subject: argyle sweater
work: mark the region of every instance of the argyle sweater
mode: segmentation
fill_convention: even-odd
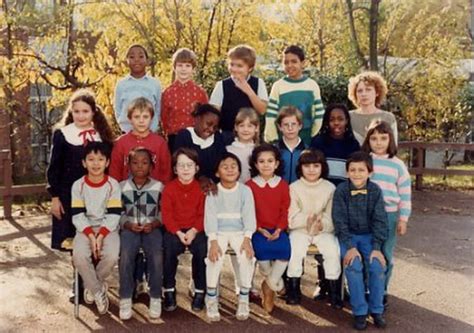
[[[139,189],[131,178],[120,183],[122,190],[122,200],[124,211],[120,222],[122,226],[127,222],[136,223],[142,225],[160,220],[159,200],[163,187],[162,183],[149,178],[147,182]]]

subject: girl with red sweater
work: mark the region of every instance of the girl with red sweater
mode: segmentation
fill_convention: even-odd
[[[283,290],[284,286],[282,276],[286,269],[291,253],[289,238],[286,230],[288,226],[288,211],[290,203],[289,187],[286,181],[279,176],[283,169],[280,152],[277,148],[269,144],[262,144],[253,150],[250,160],[252,179],[246,183],[252,190],[255,202],[257,225],[257,232],[253,234],[252,243],[261,272],[265,277],[262,286],[262,306],[268,312],[273,311],[275,293]]]
[[[178,261],[178,256],[188,248],[192,255],[192,276],[195,286],[195,291],[192,306],[193,311],[199,311],[203,309],[206,286],[206,268],[204,260],[207,255],[207,238],[203,232],[204,206],[205,196],[195,176],[199,169],[197,152],[190,148],[180,148],[173,154],[172,161],[173,170],[177,177],[167,184],[163,190],[161,203],[162,207],[162,219],[166,230],[163,237],[164,255],[163,283],[164,289],[164,311],[173,311],[177,308],[176,297],[176,276]]]

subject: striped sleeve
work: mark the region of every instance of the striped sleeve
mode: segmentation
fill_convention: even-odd
[[[400,198],[399,207],[399,216],[400,214],[399,220],[407,222],[411,214],[412,207],[411,198],[411,180],[410,175],[404,163],[400,160],[398,160],[399,164],[399,176],[397,180],[397,185],[398,191]]]
[[[322,102],[319,86],[315,82],[314,95],[314,101],[312,107],[312,113],[313,123],[312,132],[312,136],[314,136],[318,133],[321,128],[324,114],[324,106]]]
[[[87,233],[86,230],[90,230],[91,225],[89,220],[86,215],[85,201],[83,197],[81,189],[83,182],[82,183],[83,178],[81,178],[75,182],[72,187],[71,194],[71,208],[72,222],[78,232],[82,232]]]
[[[265,121],[265,130],[264,137],[266,142],[272,142],[278,139],[278,134],[276,125],[275,121],[277,117],[279,109],[279,99],[280,95],[279,88],[279,81],[277,81],[272,86],[267,107]]]

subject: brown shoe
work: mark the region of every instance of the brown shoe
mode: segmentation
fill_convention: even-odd
[[[268,313],[271,313],[274,307],[274,301],[275,293],[268,285],[264,279],[261,286],[262,290],[262,306],[264,310]]]

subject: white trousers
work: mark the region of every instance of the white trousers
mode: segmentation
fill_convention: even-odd
[[[298,278],[302,276],[303,270],[303,262],[306,256],[308,248],[311,244],[316,245],[323,258],[323,264],[326,279],[333,280],[338,279],[341,273],[340,254],[339,244],[335,235],[331,233],[321,233],[315,236],[311,236],[302,232],[298,232],[292,231],[289,236],[291,247],[291,255],[288,267],[287,274],[288,277],[294,277]]]
[[[241,254],[241,247],[244,240],[244,232],[219,232],[217,235],[217,241],[222,253],[222,254],[216,262],[211,262],[208,257],[205,259],[206,265],[206,279],[208,288],[217,288],[219,282],[219,278],[224,262],[224,255],[229,245],[235,251],[238,267],[240,288],[250,289],[256,260],[255,257],[249,259],[243,251]],[[210,247],[210,239],[208,242],[208,250]]]

